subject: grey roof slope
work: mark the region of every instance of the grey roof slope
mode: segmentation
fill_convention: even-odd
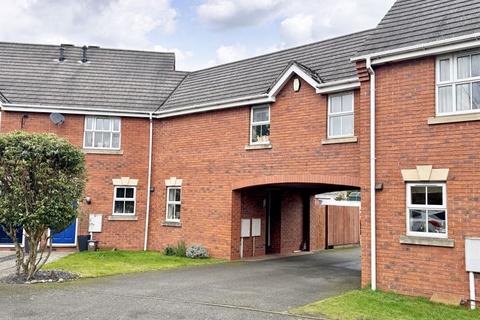
[[[165,104],[160,107],[159,111],[172,111],[178,108],[191,107],[206,103],[213,103],[224,100],[256,95],[267,93],[276,80],[290,63],[294,61],[298,64],[302,65],[303,69],[311,74],[316,74],[325,82],[357,77],[355,66],[350,60],[371,30],[360,32],[272,53],[189,73]]]
[[[136,110],[144,112],[151,112],[158,108],[185,76],[186,72],[175,71],[175,57],[173,53],[150,52],[127,50],[107,49],[95,47],[90,47],[87,52],[88,63],[81,63],[82,51],[81,47],[65,46],[65,61],[58,62],[60,46],[11,43],[0,42],[0,91],[11,103],[78,108],[89,108],[103,110],[115,109],[120,110]]]
[[[359,56],[413,45],[441,40],[474,33],[480,32],[480,0],[397,0],[389,11],[365,42],[358,52]]]

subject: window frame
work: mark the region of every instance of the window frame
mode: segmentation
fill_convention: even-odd
[[[480,109],[472,109],[473,105],[473,96],[472,87],[474,82],[480,82],[480,76],[474,77],[470,76],[469,78],[462,79],[458,79],[458,58],[475,55],[479,55],[480,51],[470,51],[438,56],[436,59],[435,68],[435,112],[436,116],[447,116],[469,114],[480,113]],[[457,85],[470,84],[470,94],[471,96],[470,103],[471,110],[463,110],[457,111]],[[439,106],[439,88],[448,86],[451,86],[452,104],[454,111],[440,113]],[[441,81],[440,63],[444,60],[449,60],[450,66],[450,79],[447,81]],[[470,73],[471,71],[471,59],[470,57]]]
[[[250,145],[266,145],[270,144],[270,135],[269,133],[268,140],[269,141],[263,142],[253,142],[253,126],[268,125],[270,129],[271,123],[271,106],[269,105],[261,105],[259,106],[253,106],[251,107],[250,118],[250,123],[249,132],[250,130],[249,137],[250,137],[249,142]],[[256,122],[254,123],[253,119],[254,114],[254,110],[261,109],[266,109],[264,108],[268,108],[268,121],[262,121]]]
[[[86,115],[84,119],[84,128],[83,147],[84,149],[105,150],[121,150],[121,143],[122,133],[121,135],[122,128],[122,124],[121,117],[103,116],[90,115]],[[110,147],[95,147],[95,136],[96,132],[109,133],[111,134]],[[111,120],[111,131],[99,130],[94,129],[96,121],[98,118]],[[93,132],[92,140],[93,138],[93,146],[86,146],[86,136],[87,132]],[[118,147],[111,147],[113,139],[113,133],[119,133],[119,143]],[[87,122],[89,118],[93,119],[93,126],[92,130],[87,130]],[[113,120],[118,119],[119,125],[118,131],[113,131]]]
[[[136,214],[136,200],[137,190],[136,186],[122,185],[115,185],[114,188],[113,200],[112,209],[112,215],[115,216],[135,216]],[[121,201],[125,202],[128,201],[132,201],[132,199],[133,199],[134,205],[133,213],[116,213],[115,210],[115,202],[117,201]],[[120,188],[125,188],[123,189],[129,188],[133,188],[133,198],[123,198],[117,198],[117,189],[119,189]]]
[[[427,182],[423,183],[406,183],[406,226],[407,236],[411,236],[433,238],[448,238],[448,220],[447,197],[447,185],[444,181],[443,183],[439,182]],[[422,232],[410,231],[410,209],[427,210],[445,210],[445,233]],[[429,204],[421,205],[415,205],[411,203],[411,187],[442,187],[442,205],[427,205]],[[427,222],[427,228],[428,226],[428,212],[426,216]]]
[[[355,136],[355,95],[354,91],[343,91],[345,92],[334,93],[328,95],[327,112],[327,139],[349,138]],[[352,114],[353,118],[353,129],[351,134],[346,135],[342,134],[338,135],[331,135],[330,132],[331,125],[330,120],[334,117],[347,116]],[[345,96],[350,94],[352,98],[352,111],[344,112],[340,112],[332,113],[331,110],[332,98],[340,96]]]
[[[168,207],[170,204],[174,205],[174,209],[176,205],[180,205],[180,209],[182,206],[182,187],[180,186],[170,186],[166,188],[167,192],[166,193],[166,204],[165,221],[170,222],[175,222],[179,223],[181,221],[181,217],[180,219],[173,219],[169,218],[168,213]],[[169,200],[169,196],[170,190],[180,190],[180,201],[173,200]],[[180,211],[181,213],[181,208]]]

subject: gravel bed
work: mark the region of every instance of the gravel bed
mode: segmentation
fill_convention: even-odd
[[[0,279],[0,283],[13,284],[24,284],[45,283],[62,282],[71,280],[75,280],[79,278],[79,276],[71,273],[58,270],[50,270],[46,271],[38,271],[34,278],[30,281],[26,281],[26,277],[22,275],[18,276],[14,274],[1,278]]]

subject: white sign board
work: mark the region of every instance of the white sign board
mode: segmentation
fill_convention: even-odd
[[[241,236],[242,238],[246,237],[250,237],[250,219],[242,219],[241,222]]]
[[[252,219],[252,236],[255,237],[261,236],[261,219]]]
[[[101,232],[102,228],[102,214],[90,214],[89,217],[89,225],[88,232]]]
[[[466,271],[469,272],[473,272],[480,273],[480,238],[466,238],[465,241],[465,251],[466,267]]]

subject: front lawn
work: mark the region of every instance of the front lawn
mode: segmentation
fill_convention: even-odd
[[[192,259],[184,257],[170,256],[166,256],[159,252],[127,251],[99,251],[95,252],[84,252],[74,253],[58,260],[47,264],[44,269],[51,269],[61,270],[77,274],[83,277],[96,277],[128,273],[170,269],[189,266],[207,265],[222,262],[221,260],[213,259]]]
[[[386,319],[399,320],[461,320],[480,319],[480,311],[471,311],[464,308],[444,305],[430,302],[429,300],[422,298],[416,298],[378,291],[364,290],[355,290],[342,295],[317,302],[301,307],[290,310],[291,313],[309,315],[325,316],[333,320],[382,320]]]

